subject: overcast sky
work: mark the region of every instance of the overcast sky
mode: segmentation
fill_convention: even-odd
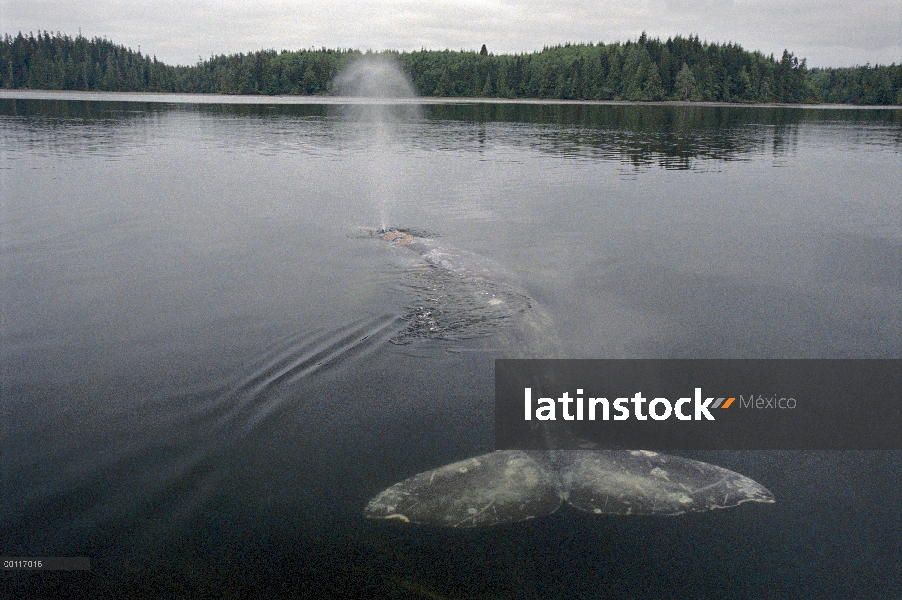
[[[172,64],[195,64],[200,57],[265,49],[288,50],[315,47],[367,49],[479,49],[484,43],[492,53],[530,52],[565,42],[611,42],[637,38],[644,29],[650,37],[697,34],[702,40],[738,43],[748,50],[759,50],[779,57],[785,47],[812,66],[849,66],[868,63],[902,63],[902,0],[231,0],[0,0],[0,28],[5,33],[48,31],[106,38]]]

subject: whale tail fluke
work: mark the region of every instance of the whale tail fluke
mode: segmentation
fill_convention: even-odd
[[[386,489],[371,500],[364,511],[367,518],[459,528],[472,528],[519,522],[553,513],[565,502],[585,513],[614,515],[672,515],[733,507],[746,502],[774,503],[773,495],[754,480],[732,471],[703,462],[653,452],[629,450],[528,451],[510,450],[489,453],[418,474]]]

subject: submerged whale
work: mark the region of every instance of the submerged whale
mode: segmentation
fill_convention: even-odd
[[[363,511],[367,518],[459,528],[471,528],[523,521],[553,513],[564,503],[587,513],[617,515],[672,515],[734,507],[747,502],[774,503],[773,494],[754,480],[735,472],[703,462],[644,450],[557,450],[551,441],[546,451],[503,450],[488,453],[417,474],[386,489],[371,499]],[[485,281],[485,272],[461,266],[457,259],[460,254],[440,247],[431,240],[403,230],[368,230],[373,237],[415,251],[431,266],[477,282]],[[548,329],[548,318],[533,302],[520,303],[518,326],[508,333],[511,348],[521,357],[561,358],[560,351],[549,347],[524,346],[524,339],[554,340]],[[524,298],[522,291],[477,285],[473,287],[486,297],[486,302],[505,303],[507,297]],[[555,438],[546,431],[545,439]]]

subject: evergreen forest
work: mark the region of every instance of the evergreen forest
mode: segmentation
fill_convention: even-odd
[[[643,33],[637,40],[628,42],[567,44],[523,54],[491,54],[484,45],[480,51],[427,50],[386,53],[395,56],[422,97],[458,97],[644,101],[683,100],[704,102],[831,103],[866,105],[902,105],[902,64],[857,66],[844,68],[811,68],[787,50],[778,59],[737,45],[702,42],[697,36],[650,39]],[[261,50],[256,52],[214,56],[190,66],[173,66],[103,38],[74,37],[44,32],[3,36],[0,42],[0,88],[15,89],[285,95],[328,95],[332,80],[345,64],[365,53],[347,49]]]

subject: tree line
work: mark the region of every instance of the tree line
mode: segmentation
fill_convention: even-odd
[[[810,69],[786,49],[780,58],[744,50],[740,45],[701,42],[697,36],[650,39],[644,33],[635,41],[607,43],[565,44],[530,53],[493,55],[484,46],[480,52],[423,50],[410,52],[392,52],[421,96],[646,101],[675,100],[721,102],[842,103],[872,105],[902,105],[902,64]],[[46,33],[6,35],[0,41],[0,88],[19,89],[289,95],[329,95],[333,79],[346,63],[363,55],[359,50],[342,49],[272,50],[214,56],[190,66],[173,66],[103,38]]]

